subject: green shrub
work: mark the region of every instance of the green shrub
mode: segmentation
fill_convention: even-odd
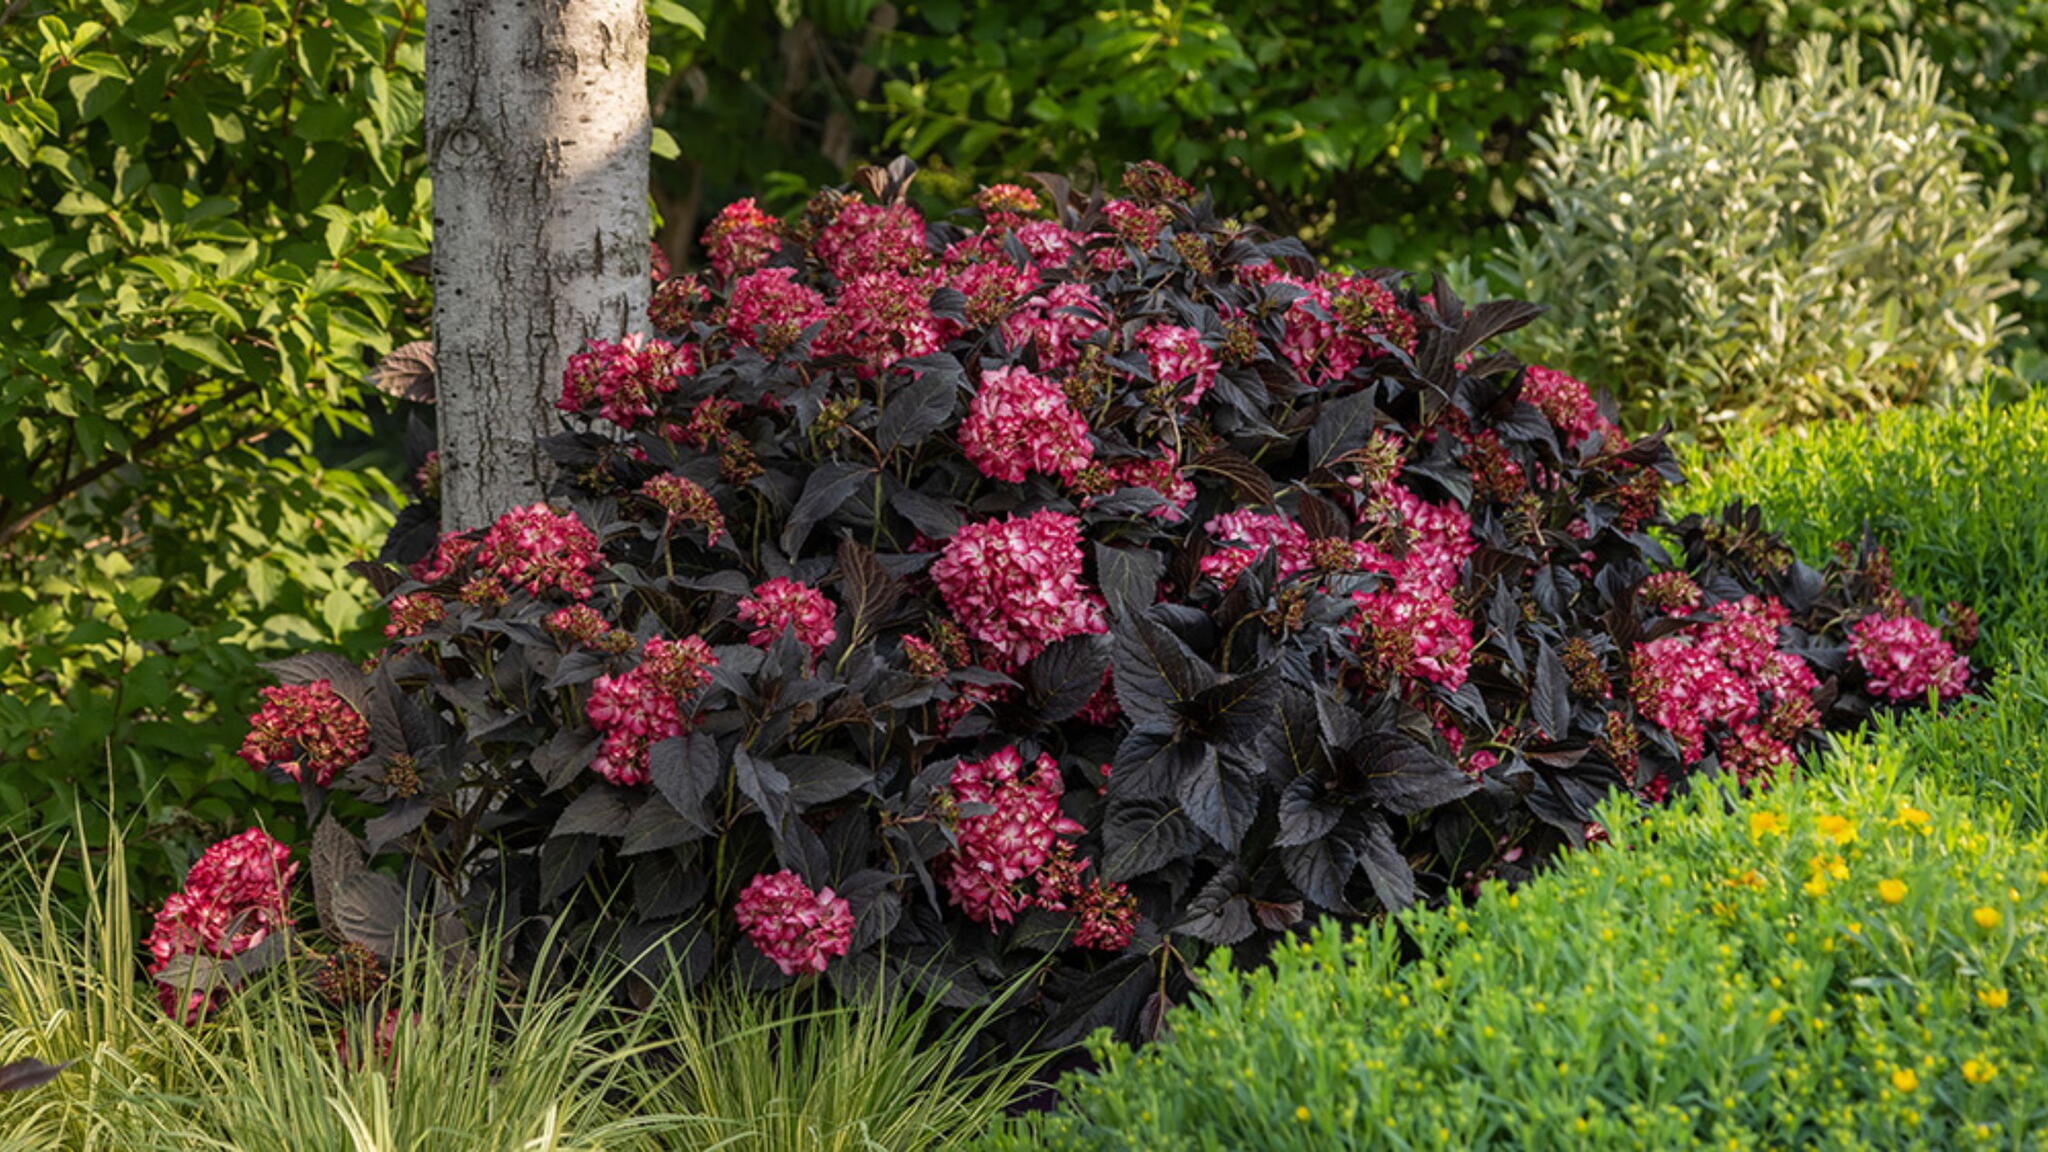
[[[1067,1080],[1065,1111],[1002,1133],[991,1146],[1022,1149],[1641,1148],[2032,1148],[2048,1137],[2048,1012],[2048,845],[2001,830],[1956,792],[1898,784],[1893,758],[1842,760],[1826,775],[1786,784],[1730,815],[1727,796],[1703,790],[1671,810],[1636,820],[1616,812],[1608,848],[1578,854],[1514,894],[1493,888],[1472,907],[1410,913],[1352,936],[1327,928],[1249,975],[1211,965],[1206,998],[1169,1016],[1170,1040],[1140,1052],[1098,1043],[1099,1074]]]
[[[1969,120],[1941,102],[1939,71],[1918,47],[1902,44],[1885,50],[1886,76],[1866,79],[1858,50],[1816,39],[1799,46],[1790,77],[1760,80],[1740,57],[1724,53],[1702,68],[1646,74],[1642,116],[1624,116],[1586,77],[1570,76],[1544,127],[1533,176],[1547,207],[1539,222],[1515,229],[1488,274],[1520,296],[1554,303],[1554,314],[1530,327],[1523,349],[1618,395],[1625,424],[1647,429],[1668,418],[1691,430],[1744,418],[1775,423],[1948,398],[1974,388],[1997,369],[1998,342],[2017,325],[2004,298],[2018,287],[2011,274],[2027,253],[2017,234],[2026,214],[2002,179],[1990,188],[1964,165]]]
[[[0,15],[0,341],[0,671],[0,820],[40,825],[63,811],[81,779],[99,796],[110,778],[120,819],[143,812],[168,824],[141,863],[166,876],[220,830],[227,805],[249,812],[247,789],[221,782],[219,711],[239,716],[253,692],[255,651],[313,640],[360,648],[364,625],[339,569],[372,547],[388,521],[389,486],[376,476],[314,465],[315,437],[368,429],[362,380],[369,359],[418,322],[423,281],[403,264],[424,253],[418,0],[268,0],[230,5],[201,0],[32,0]]]
[[[1765,519],[1801,555],[1823,555],[1834,542],[1858,539],[1866,525],[1890,553],[1898,583],[1907,592],[1936,602],[1961,601],[1978,607],[1985,637],[1979,655],[1995,667],[2012,660],[2025,637],[2048,635],[2048,588],[2040,578],[2048,568],[2048,397],[2037,396],[2005,407],[1975,401],[1950,412],[1902,411],[1877,415],[1862,421],[1820,424],[1737,438],[1717,450],[1695,452],[1677,503],[1694,511],[1712,511],[1735,499],[1763,505]]]

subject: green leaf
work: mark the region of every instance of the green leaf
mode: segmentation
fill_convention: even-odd
[[[163,334],[162,342],[175,351],[183,353],[217,369],[239,375],[242,369],[229,347],[221,338],[210,332],[197,333],[174,331]]]

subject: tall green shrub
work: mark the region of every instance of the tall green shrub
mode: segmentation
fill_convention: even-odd
[[[323,469],[308,459],[318,437],[367,428],[360,387],[368,360],[418,324],[422,281],[404,263],[426,252],[418,156],[421,0],[150,0],[28,0],[0,11],[0,398],[0,820],[53,821],[69,811],[69,786],[110,776],[124,818],[143,808],[177,826],[214,824],[249,804],[213,770],[229,740],[214,717],[241,713],[252,693],[254,651],[313,640],[360,648],[366,628],[339,568],[371,546],[388,520],[389,485],[373,475]],[[216,827],[150,839],[162,872]]]
[[[1998,342],[2016,327],[2008,301],[2027,246],[2017,235],[2026,215],[2003,178],[1987,186],[1963,161],[1971,123],[1941,101],[1939,72],[1920,49],[1907,43],[1885,49],[1885,75],[1866,78],[1858,50],[1815,39],[1797,49],[1789,77],[1760,80],[1741,58],[1725,53],[1703,68],[1646,74],[1642,115],[1624,116],[1587,78],[1572,74],[1546,122],[1533,174],[1548,208],[1541,221],[1511,230],[1509,249],[1491,265],[1492,276],[1524,295],[1555,302],[1556,312],[1530,329],[1525,349],[1619,395],[1626,423],[1645,428],[1663,420],[1708,427],[1744,417],[1772,422],[1834,415],[1955,396],[1997,371]]]

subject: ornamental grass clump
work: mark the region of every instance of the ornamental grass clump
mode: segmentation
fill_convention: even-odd
[[[668,278],[654,294],[657,338],[591,346],[570,368],[552,497],[478,532],[430,538],[431,504],[406,514],[386,563],[360,568],[393,607],[394,642],[368,669],[313,654],[277,666],[287,683],[326,685],[368,728],[368,748],[330,778],[300,770],[297,784],[324,822],[310,867],[329,927],[374,949],[389,948],[394,916],[432,914],[450,926],[574,924],[563,938],[615,947],[650,979],[899,983],[963,1008],[1005,993],[1004,1039],[1064,1043],[1101,1024],[1142,1035],[1188,990],[1192,961],[1211,945],[1264,945],[1319,915],[1359,919],[1530,869],[1596,830],[1593,805],[1615,789],[1655,801],[1704,773],[1767,783],[1824,730],[1900,705],[1849,652],[1849,629],[1870,612],[1910,613],[1855,556],[1822,572],[1799,561],[1743,511],[1672,523],[1661,500],[1680,472],[1659,437],[1626,438],[1580,382],[1503,355],[1497,342],[1539,311],[1519,302],[1466,303],[1392,273],[1340,273],[1226,215],[1157,165],[1137,166],[1116,198],[999,185],[959,212],[928,214],[907,198],[907,166],[820,196],[791,221],[736,204],[707,233],[708,273]],[[361,864],[358,849],[394,864],[403,882]],[[1905,638],[1951,662],[1940,635]]]

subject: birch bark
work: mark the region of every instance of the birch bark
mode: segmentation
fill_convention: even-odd
[[[426,140],[433,186],[434,319],[444,531],[484,525],[510,507],[537,499],[546,484],[546,465],[534,441],[558,428],[554,407],[565,362],[589,338],[615,339],[644,327],[649,281],[647,27],[642,0],[429,0],[426,30]]]

